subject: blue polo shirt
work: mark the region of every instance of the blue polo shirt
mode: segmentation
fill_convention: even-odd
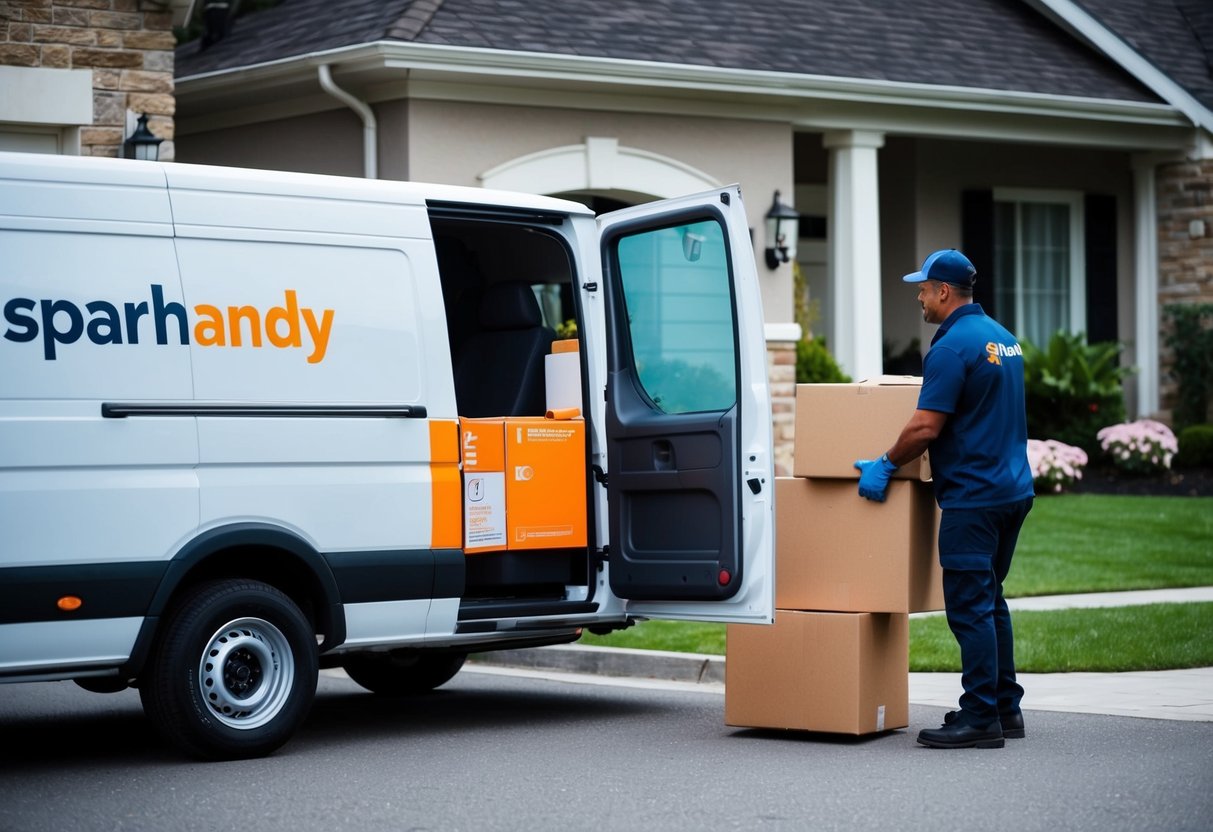
[[[941,508],[982,508],[1015,502],[1035,495],[1027,455],[1027,437],[1022,350],[1013,335],[989,316],[974,302],[954,310],[939,328],[924,361],[924,380],[917,407],[950,414],[942,431],[929,448],[936,498]]]

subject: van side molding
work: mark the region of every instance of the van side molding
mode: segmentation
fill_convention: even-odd
[[[337,405],[263,404],[190,402],[180,403],[144,403],[102,402],[101,415],[105,418],[125,418],[133,416],[206,416],[296,418],[331,417],[376,418],[427,418],[427,411],[424,405],[373,405],[359,404]]]

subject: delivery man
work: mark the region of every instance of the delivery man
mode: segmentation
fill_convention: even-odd
[[[959,710],[950,712],[941,728],[921,730],[917,742],[935,748],[1002,748],[1006,737],[1024,737],[1024,725],[1020,706],[1023,690],[1016,680],[1011,617],[1002,591],[1019,533],[1035,496],[1026,450],[1027,435],[1022,350],[1014,337],[972,301],[976,269],[960,251],[945,248],[928,256],[920,269],[902,280],[919,285],[918,298],[926,322],[941,325],[924,360],[924,378],[917,409],[892,447],[878,459],[855,461],[860,472],[859,495],[883,503],[891,474],[929,449],[936,499],[942,511],[938,538],[947,621],[961,649],[963,691]]]

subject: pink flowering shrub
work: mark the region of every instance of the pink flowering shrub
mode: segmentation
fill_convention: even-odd
[[[1170,468],[1172,459],[1178,449],[1177,438],[1165,424],[1149,419],[1142,419],[1137,421],[1107,426],[1098,431],[1097,437],[1104,452],[1118,468],[1130,473],[1149,474]]]
[[[1068,445],[1055,440],[1041,440],[1029,439],[1027,445],[1029,465],[1038,493],[1060,493],[1082,478],[1082,468],[1088,464],[1088,455],[1080,448]]]

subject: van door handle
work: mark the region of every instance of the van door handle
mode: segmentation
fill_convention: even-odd
[[[673,448],[671,443],[667,440],[658,440],[653,443],[653,464],[654,470],[663,471],[672,470],[676,467]]]

